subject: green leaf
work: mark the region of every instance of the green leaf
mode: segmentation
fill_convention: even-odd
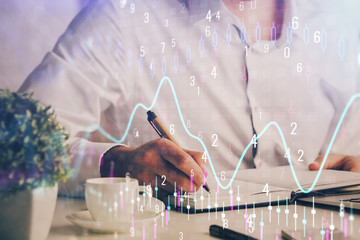
[[[71,157],[69,147],[65,142],[68,138],[64,128],[56,121],[56,117],[50,106],[43,106],[36,100],[32,98],[32,93],[21,93],[11,92],[7,89],[0,89],[0,149],[6,149],[6,151],[0,151],[0,177],[3,176],[8,180],[5,186],[0,184],[0,190],[5,190],[19,191],[27,189],[31,189],[40,186],[47,186],[54,185],[57,181],[66,180],[70,173],[69,163]]]
[[[30,119],[32,114],[31,113],[29,110],[26,110],[26,116],[29,120]]]

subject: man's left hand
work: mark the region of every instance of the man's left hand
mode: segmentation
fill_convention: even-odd
[[[342,170],[356,172],[360,172],[360,159],[359,157],[349,156],[337,154],[329,154],[324,165],[323,169],[329,169]],[[315,159],[315,161],[308,166],[309,170],[313,170],[315,171],[319,170],[322,163],[324,159],[324,155],[321,155]]]

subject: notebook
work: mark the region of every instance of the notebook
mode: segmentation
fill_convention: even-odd
[[[330,192],[332,194],[326,194],[322,196],[317,196],[316,198],[310,197],[304,197],[300,199],[301,204],[311,205],[315,202],[318,207],[322,207],[331,209],[335,209],[339,210],[341,204],[349,213],[353,212],[360,213],[360,186],[347,187],[338,189]]]
[[[289,166],[282,166],[266,169],[249,169],[239,170],[228,189],[221,188],[217,182],[214,176],[210,175],[207,178],[207,183],[210,189],[210,193],[202,188],[196,192],[188,193],[178,192],[171,196],[167,199],[170,206],[182,211],[192,213],[207,211],[236,210],[242,208],[249,208],[265,206],[269,205],[273,207],[278,205],[291,204],[298,199],[314,196],[324,196],[330,194],[341,194],[341,190],[347,187],[360,186],[360,173],[332,170],[323,170],[315,186],[310,193],[305,194],[300,189]],[[309,190],[315,179],[319,171],[310,171],[306,168],[297,168],[295,171],[299,184],[305,190]],[[218,179],[223,186],[228,185],[235,171],[227,171],[219,173]]]

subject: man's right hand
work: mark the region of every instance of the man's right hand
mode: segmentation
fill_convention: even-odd
[[[204,183],[204,174],[205,164],[202,158],[202,153],[179,148],[176,144],[167,139],[162,138],[160,139],[148,142],[137,148],[130,148],[121,146],[113,148],[104,155],[100,167],[100,172],[102,177],[114,176],[115,177],[124,177],[128,171],[131,177],[138,179],[140,185],[145,184],[151,184],[153,189],[155,186],[155,180],[157,177],[157,187],[160,189],[159,196],[175,192],[175,182],[178,191],[181,187],[183,191],[191,191],[191,185],[190,180],[193,175],[193,191],[200,188]]]

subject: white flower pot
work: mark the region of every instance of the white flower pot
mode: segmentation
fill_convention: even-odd
[[[49,232],[53,217],[57,198],[58,188],[57,184],[53,187],[45,188],[43,187],[34,189],[30,191],[23,191],[9,196],[4,199],[4,198],[0,192],[0,233],[1,239],[16,240],[45,240]]]

